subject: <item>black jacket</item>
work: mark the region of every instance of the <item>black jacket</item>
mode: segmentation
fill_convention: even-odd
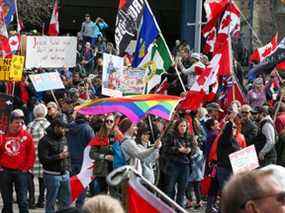
[[[43,166],[43,169],[49,171],[55,172],[63,174],[65,172],[70,170],[70,158],[62,159],[60,159],[60,153],[63,152],[65,145],[67,148],[67,141],[65,137],[58,138],[54,133],[52,128],[50,126],[47,131],[47,135],[42,138],[39,143],[38,148],[38,155],[40,162]]]
[[[218,143],[217,157],[218,165],[219,166],[225,168],[229,170],[232,170],[231,164],[230,162],[229,155],[241,149],[239,145],[232,135],[233,127],[233,126],[232,122],[228,122],[225,127]]]
[[[258,127],[257,126],[252,120],[249,120],[243,124],[242,127],[241,132],[245,137],[247,145],[251,145],[254,144],[254,140],[257,135],[258,131]]]
[[[191,163],[190,156],[191,155],[190,152],[187,156],[187,154],[180,153],[178,149],[182,146],[183,146],[186,148],[191,148],[192,150],[192,143],[193,139],[191,136],[187,137],[182,137],[177,134],[174,132],[169,132],[166,136],[164,141],[163,142],[162,153],[162,157],[165,157],[167,160],[168,161],[176,163],[185,164],[189,164]]]

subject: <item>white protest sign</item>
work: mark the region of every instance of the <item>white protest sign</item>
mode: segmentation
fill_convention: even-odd
[[[252,145],[250,146],[245,148],[239,151],[233,153],[229,155],[229,158],[232,166],[233,172],[234,174],[246,171],[250,171],[256,169],[258,166],[259,168],[259,163],[255,147],[256,146]]]
[[[50,90],[63,89],[65,88],[58,72],[52,72],[48,73],[36,74],[29,75],[29,76],[36,91],[38,92]]]
[[[26,47],[26,62],[25,66],[27,69],[34,68],[59,68],[64,66],[71,67],[76,67],[76,59],[77,37],[68,37],[46,36],[27,36]]]
[[[123,93],[119,89],[122,82],[124,59],[121,57],[116,56],[104,53],[103,56],[103,62],[102,83],[102,94],[108,96],[115,97],[119,97],[123,96]]]

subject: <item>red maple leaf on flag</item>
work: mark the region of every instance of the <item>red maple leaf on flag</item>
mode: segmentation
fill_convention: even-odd
[[[203,86],[208,77],[211,71],[211,68],[209,67],[205,68],[204,70],[198,78],[197,81],[198,84],[202,86],[202,84]]]
[[[267,47],[264,51],[262,55],[263,58],[264,56],[264,58],[270,54],[272,50],[272,47]]]
[[[214,39],[215,37],[215,35],[216,33],[214,29],[213,32],[212,30],[208,36],[208,39],[209,41]]]
[[[224,20],[223,20],[221,25],[221,29],[225,29],[224,28],[229,26],[232,20],[230,13],[229,16],[228,14]]]

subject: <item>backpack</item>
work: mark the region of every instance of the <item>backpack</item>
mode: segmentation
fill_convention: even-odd
[[[113,154],[113,169],[116,169],[127,164],[122,152],[121,148],[121,144],[124,142],[122,141],[123,142],[118,141],[116,141],[112,144]]]

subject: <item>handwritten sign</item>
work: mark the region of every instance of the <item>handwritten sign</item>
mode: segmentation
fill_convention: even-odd
[[[27,69],[34,68],[59,68],[64,66],[71,67],[75,67],[76,63],[76,59],[77,37],[68,37],[46,36],[28,36],[26,40],[26,62],[25,66]]]
[[[246,171],[250,171],[255,169],[260,166],[259,165],[259,164],[257,155],[254,144],[250,146],[245,148],[239,151],[233,153],[229,155],[229,158],[232,166],[233,172],[234,174]]]
[[[10,72],[11,58],[0,58],[0,80],[5,81],[9,81],[10,79]]]
[[[14,81],[20,81],[22,80],[22,76],[24,67],[24,56],[21,56],[13,55],[10,68],[10,79]]]
[[[63,83],[58,72],[52,72],[48,73],[36,74],[29,75],[29,77],[31,80],[36,91],[38,92],[50,90],[63,89],[64,87]]]

